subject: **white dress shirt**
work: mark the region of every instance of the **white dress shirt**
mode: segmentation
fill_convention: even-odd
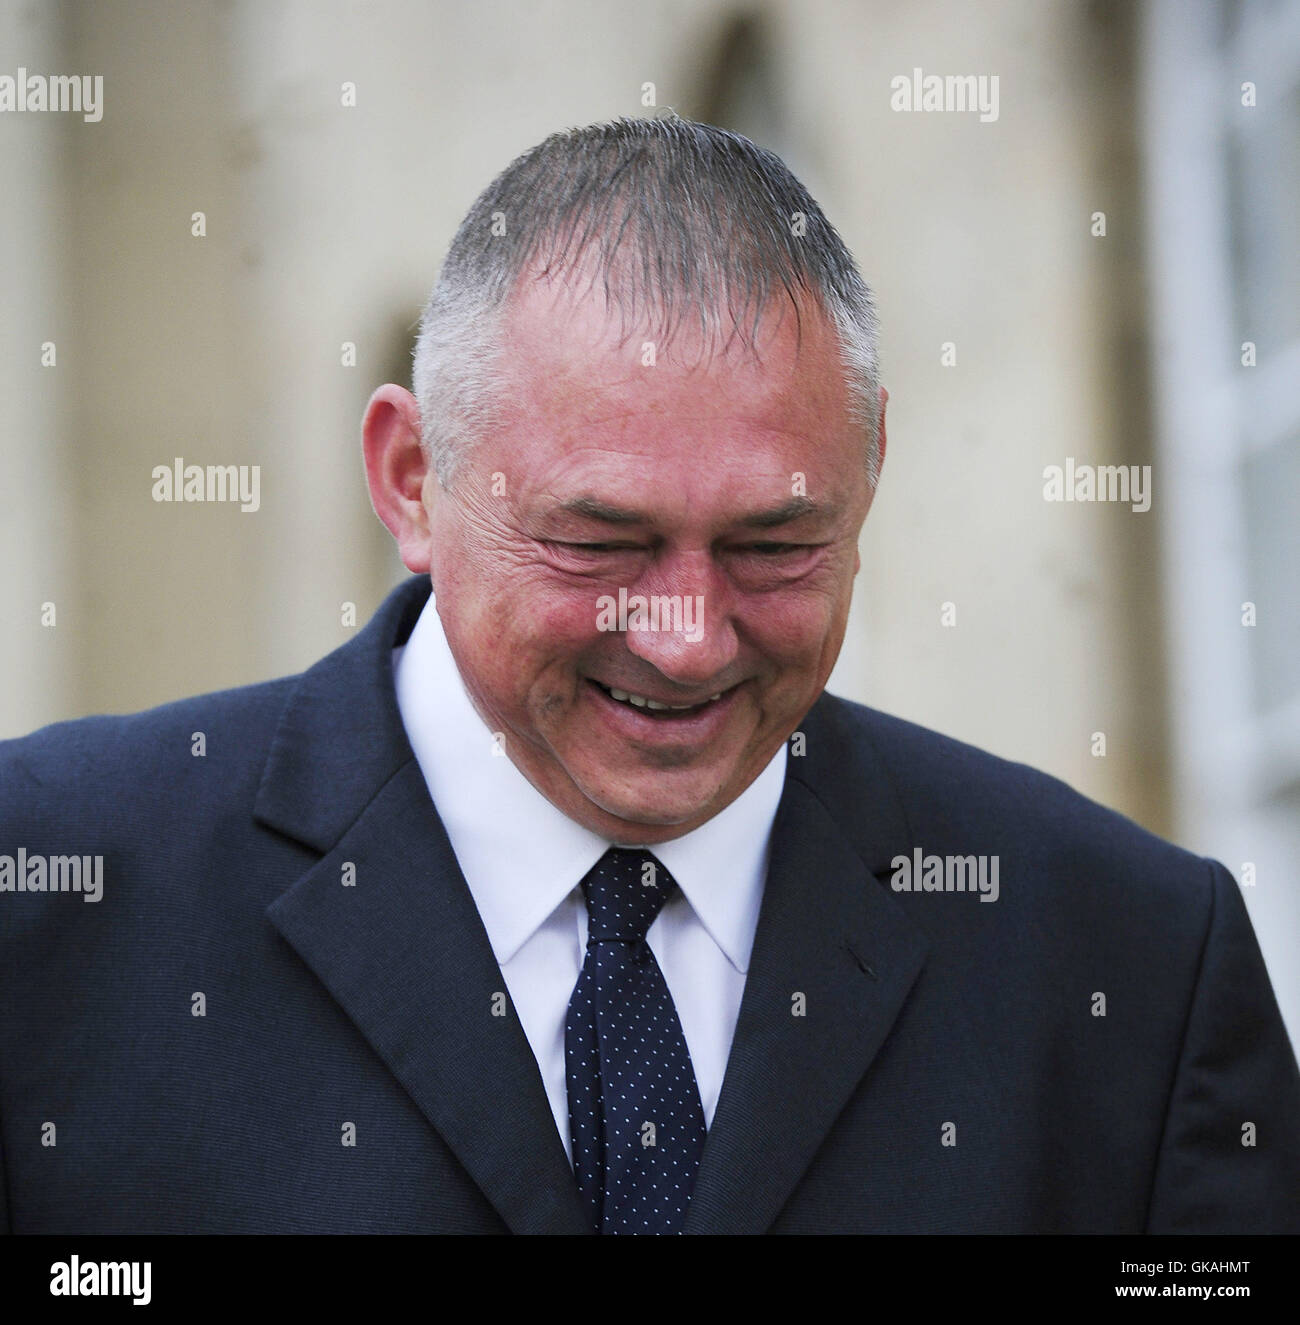
[[[406,645],[393,651],[397,699],[402,722],[475,903],[540,1071],[559,1134],[571,1159],[565,1062],[565,1014],[586,953],[587,912],[579,884],[612,843],[572,820],[542,795],[501,751],[467,695],[431,596]],[[742,998],[766,876],[771,828],[785,778],[785,744],[745,792],[712,819],[684,836],[650,848],[681,887],[650,927],[647,938],[676,1006],[698,1083],[706,1125],[712,1124]]]

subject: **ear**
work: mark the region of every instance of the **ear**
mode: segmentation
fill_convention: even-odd
[[[394,383],[379,387],[369,400],[363,420],[362,435],[366,473],[374,511],[396,540],[403,563],[414,573],[428,573],[430,566],[430,532],[428,515],[422,495],[429,469],[422,447],[419,408],[412,394]]]
[[[879,466],[882,470],[887,447],[886,424],[886,408],[889,398],[889,394],[886,388],[882,386],[879,389],[879,439],[880,445]]]
[[[888,390],[882,386],[878,390],[879,410],[878,419],[879,452],[877,469],[882,473],[887,447],[886,420],[886,408],[889,398]],[[872,505],[877,491],[873,488],[868,495],[866,513],[869,514]],[[861,570],[861,556],[858,550],[855,559],[855,575]]]

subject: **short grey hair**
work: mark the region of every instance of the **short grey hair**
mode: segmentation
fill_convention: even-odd
[[[422,417],[422,444],[442,484],[448,487],[471,444],[491,427],[505,390],[502,316],[525,268],[553,277],[582,265],[627,318],[641,309],[658,317],[659,339],[670,338],[683,312],[694,313],[706,335],[719,331],[721,309],[729,313],[735,335],[752,313],[754,332],[767,305],[784,290],[799,317],[798,296],[812,296],[838,332],[852,417],[863,430],[869,482],[874,490],[880,470],[878,331],[874,300],[848,249],[809,193],[777,156],[736,133],[672,115],[663,118],[623,119],[555,133],[514,160],[479,196],[457,230],[422,318],[414,355],[413,386]]]

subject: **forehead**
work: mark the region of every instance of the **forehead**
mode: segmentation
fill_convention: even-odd
[[[510,397],[517,419],[527,421],[533,434],[555,431],[576,440],[586,433],[656,449],[690,436],[727,447],[747,439],[756,450],[766,442],[782,449],[802,443],[816,450],[863,449],[850,415],[848,391],[837,334],[821,308],[807,297],[796,305],[783,293],[764,308],[760,316],[742,315],[740,328],[724,310],[710,327],[702,326],[698,307],[674,308],[670,326],[662,310],[610,301],[599,282],[577,275],[555,281],[525,276],[506,309],[504,330]]]

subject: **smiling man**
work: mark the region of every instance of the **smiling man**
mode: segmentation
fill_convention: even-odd
[[[123,717],[64,724],[1,747],[0,853],[103,855],[100,905],[16,884],[2,898],[0,1101],[9,1227],[40,1232],[1298,1232],[1300,1079],[1236,885],[1222,865],[1186,854],[1040,774],[827,694],[887,443],[872,299],[842,241],[782,162],[732,133],[674,118],[599,125],[549,137],[489,184],[460,226],[422,322],[413,394],[393,384],[374,392],[362,428],[371,497],[411,573],[359,637],[299,677]]]
[[[419,404],[399,386],[380,388],[366,413],[365,442],[372,497],[411,571],[431,575],[443,628],[475,707],[529,781],[564,814],[607,838],[658,844],[698,828],[735,800],[769,764],[822,691],[842,643],[858,563],[857,537],[871,502],[867,439],[850,406],[845,366],[834,327],[810,294],[765,306],[753,343],[721,349],[691,327],[645,364],[660,324],[647,322],[630,343],[617,327],[618,308],[584,271],[541,278],[525,270],[501,329],[499,400],[491,431],[455,457],[455,478],[442,486],[428,462]],[[673,621],[682,628],[609,630],[608,602],[619,595],[684,605]]]

